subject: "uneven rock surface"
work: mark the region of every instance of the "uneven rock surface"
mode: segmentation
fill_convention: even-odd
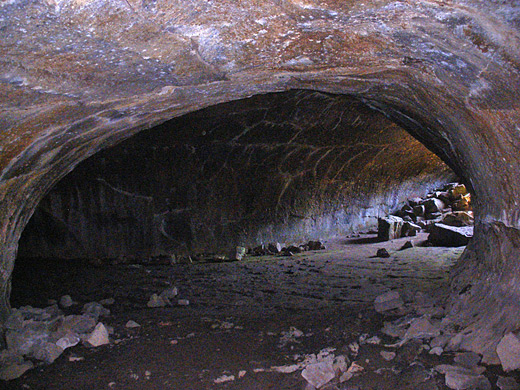
[[[0,184],[0,319],[5,320],[9,313],[10,282],[20,235],[40,200],[58,181],[86,158],[143,130],[198,109],[267,93],[304,89],[352,96],[399,124],[445,161],[468,186],[475,209],[475,234],[452,276],[450,316],[463,331],[462,346],[483,355],[486,362],[497,362],[496,347],[503,335],[520,328],[520,267],[518,262],[520,243],[519,180],[520,111],[518,95],[520,88],[520,14],[517,1],[448,0],[444,1],[317,1],[311,0],[263,1],[176,2],[165,0],[139,2],[112,0],[10,0],[0,3]],[[469,200],[463,197],[456,208],[466,211]],[[376,153],[372,164],[381,163]],[[281,176],[292,174],[283,168]]]

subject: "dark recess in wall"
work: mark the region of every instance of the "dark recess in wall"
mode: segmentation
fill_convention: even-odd
[[[375,228],[378,217],[397,208],[406,198],[424,194],[430,190],[454,179],[454,174],[442,161],[402,129],[378,113],[352,97],[328,95],[309,91],[292,91],[284,93],[264,95],[211,107],[170,121],[156,128],[145,131],[110,149],[100,152],[83,163],[57,185],[41,202],[20,240],[19,257],[112,258],[140,261],[156,256],[205,252],[226,253],[237,245],[251,246],[274,241],[289,243],[328,237]]]

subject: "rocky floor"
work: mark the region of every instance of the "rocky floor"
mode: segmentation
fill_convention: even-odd
[[[111,344],[93,348],[80,344],[67,350],[51,365],[38,365],[18,379],[0,383],[0,388],[13,389],[308,389],[315,388],[309,382],[326,389],[448,389],[441,364],[452,364],[456,353],[430,354],[424,341],[413,339],[400,346],[388,347],[401,339],[381,333],[385,322],[402,318],[394,312],[384,315],[374,310],[374,298],[390,290],[398,290],[409,313],[419,297],[438,297],[447,282],[448,270],[465,248],[418,247],[400,250],[407,238],[379,244],[373,234],[326,243],[328,250],[307,252],[289,257],[248,257],[240,262],[145,266],[117,265],[100,268],[91,265],[41,261],[37,264],[19,261],[15,273],[13,289],[13,306],[31,305],[42,308],[68,293],[78,304],[64,310],[65,314],[77,314],[85,303],[111,298],[116,302],[109,306],[111,313],[99,320],[112,329]],[[152,295],[173,286],[180,290],[171,307],[148,308],[147,303]],[[497,367],[479,367],[493,387],[500,376],[507,376]],[[383,246],[391,253],[389,258],[374,257]],[[130,328],[125,326],[130,319],[140,327]],[[177,298],[189,301],[189,305],[177,305]],[[424,240],[426,235],[419,235],[413,242]],[[335,372],[327,372],[327,367],[334,367]],[[475,388],[490,388],[477,384]]]

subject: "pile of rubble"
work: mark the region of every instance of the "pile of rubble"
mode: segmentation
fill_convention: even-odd
[[[455,183],[449,183],[445,187],[429,194],[424,198],[417,198],[409,199],[401,209],[394,214],[378,220],[378,238],[383,241],[406,237],[411,237],[424,230],[430,233],[429,242],[435,246],[466,246],[473,234],[473,226],[474,220],[471,205],[471,195],[463,184]]]
[[[3,325],[2,331],[5,337],[4,349],[0,351],[0,380],[12,380],[21,376],[28,370],[39,364],[51,364],[67,349],[80,344],[89,347],[97,347],[111,343],[110,335],[114,335],[114,329],[98,319],[110,316],[110,310],[106,307],[114,304],[115,300],[110,298],[95,302],[85,303],[80,311],[78,304],[68,294],[60,298],[59,302],[45,308],[36,308],[29,306],[13,309],[11,314]],[[152,294],[146,306],[150,308],[156,308],[175,305],[186,306],[190,304],[187,299],[176,299],[178,292],[177,287],[169,287],[158,293]],[[124,326],[128,329],[139,328],[140,324],[130,319]],[[79,356],[69,356],[69,361],[82,360]],[[66,313],[80,313],[82,314],[66,314]]]
[[[276,243],[271,243],[267,245],[261,245],[254,248],[250,248],[247,252],[249,255],[256,256],[272,255],[285,256],[290,256],[307,251],[324,250],[325,246],[319,241],[310,241],[305,244],[299,245],[292,245],[285,247],[284,244]]]
[[[308,384],[306,389],[333,389],[357,376],[361,376],[371,372],[381,375],[387,372],[398,376],[403,384],[416,384],[418,389],[438,375],[443,375],[445,384],[449,389],[460,390],[489,390],[496,388],[503,390],[519,390],[520,385],[513,376],[507,376],[508,372],[520,369],[520,335],[513,333],[506,334],[497,346],[496,351],[504,372],[496,378],[496,370],[487,376],[487,367],[480,354],[463,350],[464,336],[451,321],[443,317],[444,311],[440,300],[420,292],[415,295],[414,301],[405,305],[398,291],[390,291],[377,297],[374,302],[375,310],[389,320],[385,322],[378,335],[362,334],[350,341],[346,347],[342,347],[343,354],[335,355],[336,348],[328,347],[315,354],[293,356],[294,363],[265,369],[255,369],[254,372],[268,371],[289,374],[299,371]],[[282,332],[280,348],[307,335],[295,328],[291,328],[288,332]],[[360,358],[364,349],[368,347],[388,363],[375,370],[373,359]],[[419,357],[424,354],[442,356],[446,359],[452,359],[451,364],[427,364]],[[438,361],[437,357],[428,361]],[[495,382],[493,386],[489,378]]]
[[[13,309],[11,314],[3,326],[6,348],[0,352],[0,380],[11,380],[19,377],[39,363],[51,364],[68,348],[75,346],[81,343],[90,347],[96,347],[110,343],[109,335],[114,330],[100,322],[98,318],[110,315],[110,310],[97,302],[91,302],[84,305],[79,315],[65,315],[57,304],[44,308],[36,308],[29,306]],[[65,296],[60,299],[60,307],[67,308],[76,305],[69,296]],[[102,302],[106,305],[113,303],[113,299],[109,299]]]

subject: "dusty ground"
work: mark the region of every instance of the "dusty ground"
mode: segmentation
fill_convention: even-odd
[[[306,389],[306,382],[299,371],[289,374],[255,370],[293,364],[299,355],[316,353],[327,347],[336,348],[335,354],[346,356],[364,366],[364,372],[342,384],[337,383],[328,389],[446,389],[443,376],[431,370],[436,364],[452,362],[452,356],[435,357],[424,352],[417,357],[417,345],[409,345],[397,350],[397,358],[387,363],[378,353],[385,348],[381,345],[362,345],[358,356],[354,356],[347,346],[362,334],[377,335],[387,344],[394,340],[378,332],[387,318],[374,311],[372,303],[376,296],[391,289],[398,289],[407,302],[412,300],[417,290],[438,295],[438,288],[446,286],[448,270],[464,249],[419,247],[398,251],[406,239],[378,244],[370,234],[357,238],[329,242],[325,251],[307,252],[290,257],[249,257],[243,262],[138,266],[119,265],[101,268],[90,265],[55,262],[18,262],[13,287],[13,305],[45,306],[49,301],[68,293],[81,304],[69,312],[79,311],[83,303],[114,297],[116,303],[110,307],[111,315],[101,321],[114,328],[111,345],[97,348],[75,347],[68,349],[51,365],[37,367],[15,381],[0,384],[9,389]],[[171,285],[179,288],[179,298],[189,299],[191,305],[152,309],[145,306],[152,293],[159,292]],[[282,333],[291,327],[301,330],[305,335],[281,346]],[[392,255],[387,259],[373,257],[380,247],[386,247]],[[236,380],[218,384],[213,382],[223,375],[234,375]],[[124,325],[130,319],[142,324],[140,328],[129,330]],[[486,374],[493,384],[496,380],[496,368],[490,367]],[[69,362],[70,356],[83,357],[81,361]],[[242,378],[237,378],[241,370],[246,372]],[[420,235],[414,242],[426,238]]]

